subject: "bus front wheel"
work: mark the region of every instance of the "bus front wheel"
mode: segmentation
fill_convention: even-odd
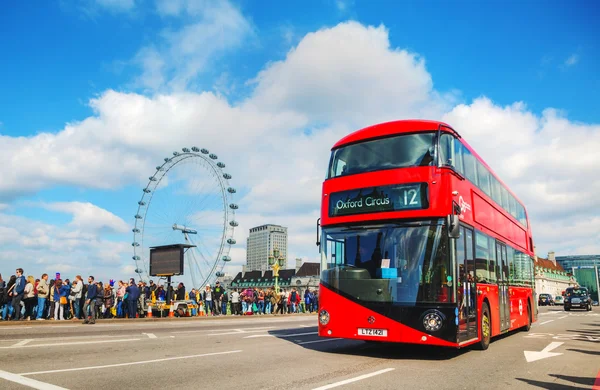
[[[490,318],[489,309],[487,303],[483,303],[482,307],[480,324],[481,336],[481,340],[475,345],[477,349],[482,350],[487,350],[489,346],[491,338],[491,322]]]

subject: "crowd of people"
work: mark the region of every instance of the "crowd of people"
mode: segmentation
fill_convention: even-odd
[[[37,279],[30,275],[25,278],[23,268],[17,268],[14,274],[6,282],[0,273],[0,319],[4,321],[35,320],[83,320],[87,324],[94,324],[97,318],[134,318],[146,316],[149,302],[156,306],[159,302],[186,301],[195,304],[195,315],[246,315],[281,314],[318,311],[318,291],[307,289],[302,293],[295,288],[281,289],[278,293],[275,288],[250,288],[225,290],[217,280],[214,287],[207,285],[201,290],[192,289],[188,294],[183,283],[179,283],[176,289],[155,284],[151,279],[148,284],[142,281],[136,283],[133,278],[128,281],[110,281],[104,284],[95,280],[94,276],[88,276],[86,284],[79,274],[72,280],[50,279],[47,273]]]

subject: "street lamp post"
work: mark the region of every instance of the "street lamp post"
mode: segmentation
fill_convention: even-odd
[[[271,267],[273,271],[273,274],[275,278],[275,288],[276,294],[279,294],[279,290],[278,281],[279,271],[283,265],[284,261],[284,257],[280,255],[279,249],[276,246],[273,251],[269,256],[268,260]]]

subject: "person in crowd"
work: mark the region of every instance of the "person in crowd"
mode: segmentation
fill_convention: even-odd
[[[126,299],[128,311],[129,318],[136,318],[137,307],[137,303],[140,296],[140,291],[136,284],[135,285],[135,280],[131,277],[129,285],[126,289],[127,298]]]
[[[96,302],[96,318],[102,318],[104,314],[103,308],[104,300],[104,287],[102,282],[100,281],[99,280],[96,284],[97,289]]]
[[[213,313],[213,300],[214,296],[210,284],[207,284],[202,294],[202,300],[203,300],[207,316],[208,315],[212,315]]]
[[[231,306],[231,310],[233,315],[240,315],[241,313],[240,299],[240,295],[237,289],[235,289],[231,292],[230,296]]]
[[[147,284],[142,281],[140,281],[137,285],[138,288],[140,293],[136,303],[136,313],[139,314],[139,317],[143,317],[145,313],[144,309],[146,296],[145,293],[146,285]]]
[[[221,297],[221,315],[227,315],[227,306],[229,298],[228,293],[224,288]]]
[[[126,287],[123,281],[119,281],[118,283],[117,296],[117,316],[120,318],[124,318],[127,311],[125,301]]]
[[[27,282],[23,275],[23,271],[24,272],[22,268],[16,268],[16,281],[14,287],[12,291],[12,305],[15,318],[17,321],[21,319],[21,302],[23,299],[25,289]]]
[[[36,320],[45,320],[44,315],[46,306],[46,302],[48,298],[49,294],[48,274],[44,273],[41,277],[39,284],[38,282],[37,291],[38,295],[37,302],[38,300],[37,307],[37,313]]]
[[[23,298],[23,302],[25,309],[24,315],[24,319],[28,321],[30,320],[33,314],[33,309],[35,305],[36,298],[35,293],[35,279],[31,274],[26,279],[27,281],[24,292]]]
[[[11,275],[5,289],[4,295],[4,299],[5,303],[2,312],[2,318],[9,321],[12,320],[14,310],[12,304],[12,292],[16,283],[16,275]]]
[[[195,289],[193,288],[192,288],[189,294],[189,300],[193,301],[196,305],[198,303],[197,298],[197,293]]]
[[[96,302],[96,297],[98,293],[97,286],[94,281],[94,276],[89,276],[88,279],[87,293],[86,296],[84,309],[84,313],[83,313],[86,318],[83,323],[86,324],[95,324],[96,312],[95,314]]]
[[[0,320],[4,320],[4,306],[6,303],[6,282],[2,279],[2,275],[0,273]]]
[[[166,296],[163,285],[159,285],[156,289],[155,295],[158,301],[159,300],[164,301],[166,297]]]
[[[76,275],[72,289],[73,296],[74,298],[73,303],[74,313],[73,320],[79,320],[82,318],[81,313],[81,301],[83,294],[83,288],[84,284],[81,275]]]
[[[65,298],[70,290],[70,286],[62,283],[62,279],[56,279],[54,285],[54,293],[53,293],[55,305],[54,308],[54,320],[64,320],[64,308],[67,303]]]
[[[220,315],[221,313],[221,296],[223,293],[224,289],[220,286],[220,282],[216,280],[215,284],[215,288],[213,290],[214,313],[216,315]]]
[[[176,296],[175,300],[185,300],[185,287],[183,283],[181,282],[180,282],[176,291]]]
[[[55,285],[55,281],[53,278],[49,283],[49,292],[48,301],[49,301],[47,313],[45,315],[47,319],[53,320],[54,318],[55,303],[54,299]]]

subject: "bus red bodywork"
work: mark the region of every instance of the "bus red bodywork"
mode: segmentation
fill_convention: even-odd
[[[364,226],[392,221],[414,221],[443,218],[456,212],[456,204],[460,209],[460,223],[465,234],[484,234],[495,242],[498,262],[508,248],[530,258],[534,255],[531,229],[528,219],[525,226],[513,215],[502,208],[492,198],[455,169],[438,165],[379,170],[327,178],[323,184],[322,191],[320,224],[323,229],[321,241],[326,241],[326,228],[345,226]],[[498,275],[498,282],[479,282],[475,283],[476,293],[468,291],[470,297],[476,296],[476,304],[470,303],[477,317],[465,319],[458,315],[453,319],[449,306],[461,310],[458,296],[468,283],[463,282],[459,288],[456,277],[454,285],[444,287],[448,294],[456,293],[454,303],[445,304],[443,296],[439,297],[437,304],[413,305],[409,308],[390,303],[369,305],[333,287],[337,282],[327,283],[322,279],[319,294],[319,336],[326,337],[385,341],[453,347],[461,347],[482,342],[482,319],[482,308],[485,303],[489,309],[490,338],[522,327],[529,328],[531,322],[536,320],[536,303],[531,286],[508,285],[504,296],[501,291],[503,286]],[[427,183],[429,207],[415,210],[385,211],[336,216],[331,214],[329,195],[360,188],[372,188],[410,183]],[[503,187],[508,189],[469,145],[448,125],[442,122],[414,120],[383,123],[357,131],[345,137],[335,144],[331,151],[350,145],[407,134],[437,132],[439,143],[440,134],[450,134],[459,142],[486,168]],[[443,338],[434,332],[429,332],[410,319],[425,311],[445,310],[443,316],[448,331]],[[358,334],[358,329],[386,329],[386,337]],[[465,321],[469,327],[470,336],[461,335],[465,328]],[[322,270],[331,269],[326,260],[322,260]],[[453,255],[456,264],[457,244],[453,244]],[[501,317],[511,323],[501,324]],[[476,261],[473,257],[473,275]],[[460,267],[453,270],[457,276]]]

